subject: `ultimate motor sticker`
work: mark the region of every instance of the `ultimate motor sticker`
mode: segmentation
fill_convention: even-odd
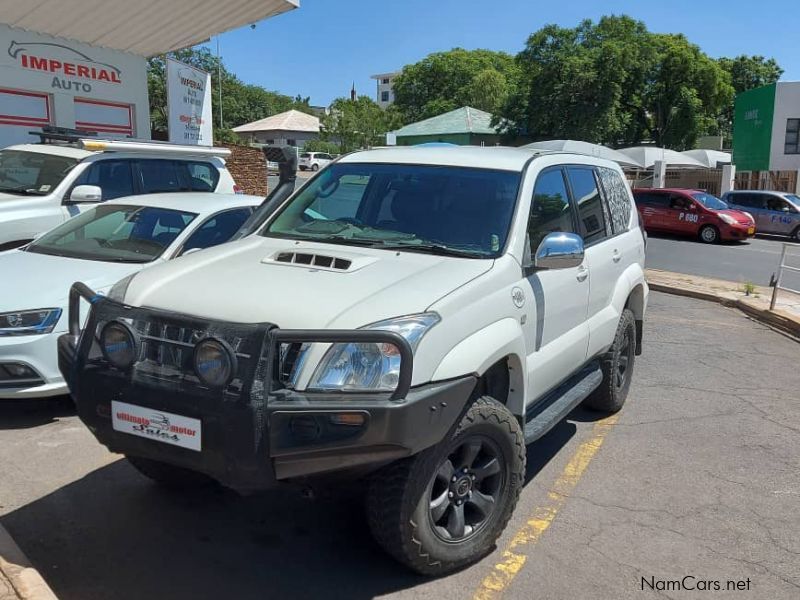
[[[197,451],[201,451],[201,424],[200,420],[112,400],[112,426],[114,430]]]

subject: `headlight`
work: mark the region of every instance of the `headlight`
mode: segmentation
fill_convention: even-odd
[[[134,273],[122,279],[112,286],[107,296],[109,300],[115,301],[120,303],[124,302],[124,298],[127,290],[132,280],[137,273]]]
[[[750,213],[746,211],[742,211],[754,224],[755,222],[754,216]]]
[[[127,325],[120,321],[110,321],[103,328],[100,335],[100,343],[102,354],[108,362],[119,369],[126,370],[131,367],[138,357],[138,337],[134,331]]]
[[[331,346],[312,376],[308,389],[313,390],[368,391],[394,391],[398,385],[401,360],[399,350],[395,345],[383,343],[342,343]],[[405,337],[414,352],[427,331],[441,320],[437,313],[423,313],[378,322],[365,326],[360,329],[392,331]]]
[[[719,216],[724,222],[730,225],[736,224],[736,220],[732,217],[729,215],[720,212]]]
[[[46,308],[24,311],[0,313],[0,336],[47,334],[53,331],[62,313],[62,308]]]
[[[221,388],[229,383],[236,371],[236,356],[226,343],[214,338],[206,338],[197,344],[194,351],[194,364],[196,372],[201,381],[210,387]]]

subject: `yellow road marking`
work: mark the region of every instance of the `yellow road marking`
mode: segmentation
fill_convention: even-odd
[[[548,493],[548,503],[536,508],[525,525],[517,531],[506,548],[502,551],[502,560],[494,565],[492,572],[483,580],[474,596],[474,600],[495,600],[501,597],[508,586],[525,564],[527,556],[521,552],[527,547],[535,545],[553,521],[583,474],[594,456],[601,447],[606,436],[618,419],[617,414],[597,422],[593,426],[591,438],[579,446]]]

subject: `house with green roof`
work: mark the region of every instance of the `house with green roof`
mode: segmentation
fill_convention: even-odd
[[[464,107],[427,119],[407,125],[395,132],[397,145],[404,146],[435,142],[449,143],[461,145],[495,145],[500,143],[500,136],[491,124],[493,114],[470,107]]]

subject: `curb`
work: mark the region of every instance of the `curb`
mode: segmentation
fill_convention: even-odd
[[[668,283],[654,281],[652,276],[656,273],[650,272],[647,277],[649,288],[654,291],[708,301],[715,302],[724,306],[738,309],[754,319],[773,327],[796,338],[800,338],[800,318],[785,311],[763,308],[750,298],[732,298],[710,291],[691,289]],[[665,271],[658,271],[669,276],[682,276],[682,274]]]
[[[22,600],[58,600],[55,594],[24,554],[4,527],[0,524],[0,592],[3,592],[4,582],[8,583],[12,589],[0,596],[3,600],[15,598]]]

